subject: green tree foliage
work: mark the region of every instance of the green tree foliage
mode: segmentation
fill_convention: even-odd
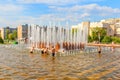
[[[10,33],[9,36],[9,40],[14,40],[14,36],[13,33]]]
[[[112,38],[110,36],[106,36],[102,39],[102,43],[111,43],[112,42]]]
[[[93,41],[100,41],[100,43],[106,34],[106,30],[104,28],[96,27],[92,29],[92,33],[91,37]]]
[[[109,43],[113,42],[118,44],[119,43],[120,45],[120,37],[111,37],[106,35],[107,32],[105,32],[107,31],[103,28],[96,27],[92,29],[92,35],[90,36],[88,36],[88,42],[99,41],[103,43]]]
[[[88,38],[88,42],[92,42],[93,40],[91,36],[89,34]]]
[[[8,28],[6,31],[6,39],[9,40],[9,34],[10,32]]]
[[[8,28],[6,31],[6,39],[9,40],[13,40],[17,39],[17,31],[15,29],[11,34]]]
[[[15,29],[13,32],[13,36],[14,40],[17,39],[17,31]]]
[[[77,32],[77,28],[73,28],[72,30],[72,34],[76,33]]]
[[[115,43],[120,43],[120,38],[118,37],[112,37],[112,41]]]
[[[3,45],[4,42],[2,38],[0,36],[0,45],[2,43]]]
[[[1,36],[1,31],[0,33],[0,38]]]
[[[88,36],[88,42],[99,41],[103,43],[109,43],[113,42],[119,44],[120,44],[120,37],[113,37],[107,36],[106,32],[107,34],[107,31],[103,28],[96,27],[92,29],[92,35],[90,36]]]

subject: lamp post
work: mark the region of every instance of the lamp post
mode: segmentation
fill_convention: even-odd
[[[98,32],[98,36],[99,42],[100,44],[100,32]]]

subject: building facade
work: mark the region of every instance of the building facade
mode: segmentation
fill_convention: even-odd
[[[10,28],[9,26],[7,27],[1,28],[1,32],[0,30],[2,39],[7,39],[7,34],[12,33],[13,33],[14,30],[17,30],[17,28]]]
[[[110,36],[116,36],[120,37],[120,18],[111,18],[113,19],[108,19],[104,21],[104,23],[108,23],[109,25],[107,29],[107,35]]]
[[[91,22],[90,24],[89,33],[91,36],[92,30],[92,28],[98,27],[106,29],[108,37],[109,36],[120,36],[120,18],[117,18],[113,19],[102,20],[99,22]]]
[[[23,40],[28,37],[28,24],[24,24],[26,25],[21,25],[17,27],[17,32],[19,42],[21,40]]]
[[[92,22],[90,23],[89,34],[90,36],[92,33],[92,29],[97,27],[106,29],[106,32],[108,28],[109,30],[110,25],[109,24],[104,22],[104,20],[99,21],[101,22]],[[108,32],[107,31],[107,33],[108,33]]]

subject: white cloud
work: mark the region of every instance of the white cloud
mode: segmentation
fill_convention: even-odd
[[[41,3],[51,5],[58,5],[71,4],[76,3],[80,1],[84,1],[82,0],[75,0],[77,1],[73,0],[17,0],[18,2],[23,3],[29,3],[27,4],[32,3]]]
[[[40,22],[42,19],[42,22],[47,22],[51,21],[56,22],[56,23],[60,21],[61,22],[65,22],[69,21],[73,23],[77,23],[76,22],[78,23],[82,21],[83,20],[90,20],[90,18],[96,17],[97,20],[98,16],[100,18],[104,17],[105,15],[105,17],[110,16],[119,15],[120,13],[120,9],[118,8],[113,8],[106,6],[101,6],[97,4],[91,4],[87,5],[76,5],[72,7],[62,7],[52,6],[48,7],[50,8],[57,13],[48,14],[40,15],[40,17],[36,19]]]
[[[119,14],[120,13],[120,9],[118,8],[113,8],[106,6],[102,6],[95,4],[90,4],[86,5],[77,5],[70,7],[62,7],[52,6],[48,7],[59,12],[73,13],[77,12],[78,13],[83,13],[84,14],[85,13],[93,15],[92,14],[98,15],[98,14],[102,16],[103,16],[102,14],[104,14],[104,16],[106,15],[107,16],[108,15]]]
[[[105,0],[15,0],[18,1],[16,2],[29,4],[34,3],[38,3],[39,4],[40,3],[50,5],[58,5],[56,6],[61,5],[74,4],[76,4],[84,2],[100,2]]]
[[[0,4],[0,27],[9,26],[9,25],[16,26],[17,23],[18,25],[17,21],[19,18],[18,19],[19,15],[21,15],[21,13],[26,9],[24,7],[20,5],[10,4]],[[21,20],[22,20],[22,19],[21,18]]]
[[[15,11],[19,11],[23,10],[23,7],[11,4],[3,4],[5,5],[0,5],[0,11],[7,11],[5,12],[12,11],[10,12]]]
[[[4,15],[8,14],[6,15],[13,14],[13,15],[20,12],[24,10],[23,6],[16,5],[12,4],[0,4],[0,15]]]
[[[67,22],[67,21],[71,23],[69,24],[78,23],[82,21],[89,20],[94,17],[95,19],[104,17],[111,16],[119,15],[120,18],[120,9],[118,8],[114,8],[106,6],[101,6],[97,4],[80,5],[75,5],[71,7],[64,7],[66,6],[62,7],[62,6],[51,5],[49,6],[49,10],[54,11],[51,13],[45,14],[37,16],[38,17],[30,16],[20,16],[17,14],[15,14],[21,12],[21,14],[24,10],[24,7],[23,6],[8,4],[4,5],[0,5],[0,12],[1,10],[0,16],[0,23],[4,25],[9,25],[16,26],[20,24],[24,24],[26,23],[30,24],[34,23],[32,24],[48,25],[50,21],[51,22],[54,22],[55,25],[55,22],[58,26],[59,23],[57,22],[61,22],[61,24]],[[12,14],[12,16],[8,17],[9,16],[5,17],[1,15],[2,14]],[[42,2],[47,4],[47,1],[54,1],[55,0],[46,0],[46,1],[42,1],[39,3],[43,3]],[[65,3],[70,3],[68,2],[67,1],[70,1],[68,0],[64,0],[66,1]],[[63,2],[63,0],[61,0],[61,5]],[[35,1],[33,0],[28,0],[32,2],[33,1]],[[26,0],[20,0],[23,1],[28,1]],[[54,2],[51,2],[52,5]],[[37,1],[39,0],[36,0]],[[14,14],[16,15],[13,15]]]
[[[89,17],[91,15],[87,13],[85,13],[81,15],[81,18]]]
[[[45,25],[49,25],[50,21],[52,24],[53,25],[59,25],[60,22],[62,26],[63,25],[66,25],[66,22],[69,22],[67,21],[71,22],[73,22],[69,24],[77,23],[75,22],[79,23],[81,18],[81,21],[83,17],[84,18],[88,16],[88,14],[87,13],[83,14],[70,14],[66,15],[60,14],[48,14],[40,15],[39,17],[27,16],[17,16],[17,18],[16,20],[11,19],[11,17],[7,17],[7,18],[4,17],[0,18],[0,23],[3,23],[1,24],[8,26],[6,25],[14,26],[14,27],[19,25],[22,24],[27,24],[25,23],[30,24],[34,24]],[[15,18],[16,18],[16,17],[12,17]]]

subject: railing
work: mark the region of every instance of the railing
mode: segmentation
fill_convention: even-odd
[[[87,53],[98,53],[98,47],[94,46],[87,46],[86,48],[85,46],[84,52]],[[105,46],[101,47],[101,52],[105,52],[103,53],[111,51],[111,47],[103,47]]]

